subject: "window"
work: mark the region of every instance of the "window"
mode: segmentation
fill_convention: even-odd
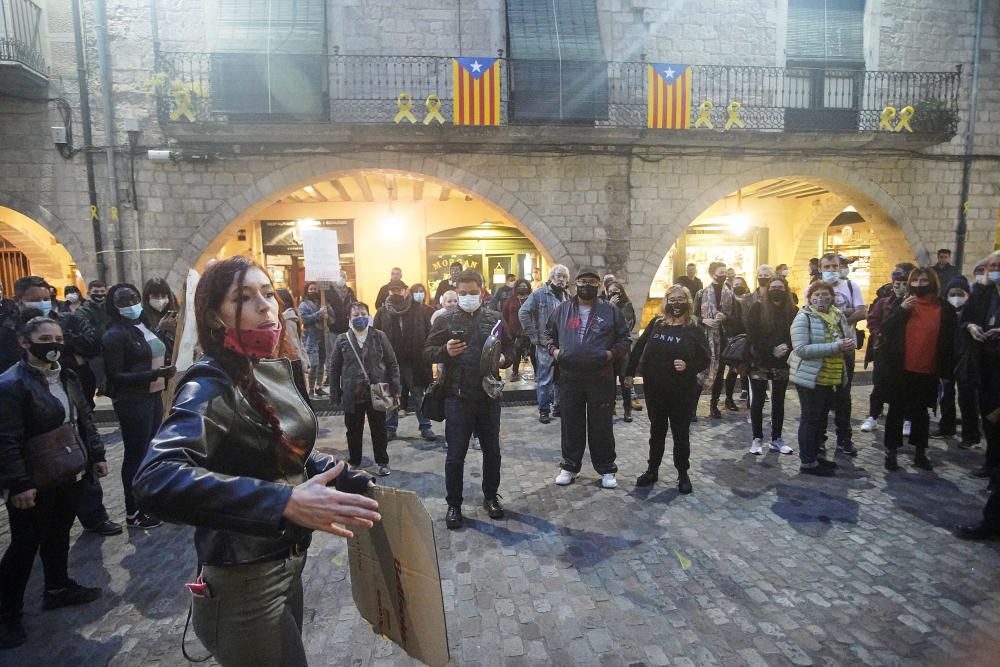
[[[789,0],[786,47],[786,58],[790,66],[820,66],[827,65],[848,69],[864,69],[863,34],[864,0]]]
[[[286,115],[298,118],[324,117],[327,107],[326,13],[324,0],[217,0],[212,45],[212,97],[215,111],[252,116],[263,115]]]
[[[542,121],[591,122],[608,118],[607,66],[604,62],[596,4],[596,0],[507,0],[508,51],[511,58],[511,100],[513,117],[520,122]]]

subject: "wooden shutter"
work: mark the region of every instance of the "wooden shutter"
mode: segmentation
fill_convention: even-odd
[[[864,63],[863,38],[864,0],[789,0],[786,40],[786,59],[799,65],[812,63],[849,66],[853,67]]]
[[[513,119],[523,122],[591,122],[608,118],[607,66],[603,59],[598,18],[595,0],[507,0],[507,16],[511,63],[511,98]]]

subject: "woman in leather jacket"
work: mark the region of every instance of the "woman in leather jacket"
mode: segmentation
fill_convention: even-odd
[[[11,648],[24,643],[26,636],[21,620],[24,592],[30,576],[36,553],[40,553],[45,573],[44,610],[92,602],[101,596],[101,589],[81,586],[68,576],[70,530],[74,521],[84,474],[107,475],[104,448],[92,419],[90,406],[75,374],[58,363],[64,348],[63,332],[56,320],[41,316],[41,311],[33,310],[25,314],[29,319],[20,327],[19,341],[24,351],[23,359],[0,376],[0,487],[5,495],[11,535],[10,543],[0,562],[0,648]],[[86,455],[83,468],[74,479],[38,488],[35,473],[26,462],[25,445],[31,439],[59,429],[70,424]]]
[[[303,611],[302,570],[313,529],[351,538],[349,527],[367,528],[380,519],[375,501],[362,495],[372,479],[364,473],[348,472],[344,464],[313,450],[319,426],[301,388],[294,383],[288,359],[272,357],[280,342],[280,313],[271,279],[260,266],[241,256],[214,263],[200,279],[195,297],[198,338],[205,355],[190,368],[178,384],[170,413],[158,432],[135,480],[135,492],[142,505],[165,520],[196,526],[195,541],[200,573],[194,588],[192,620],[195,633],[221,665],[304,665],[307,661],[301,638]]]
[[[153,437],[160,425],[163,411],[162,394],[167,380],[174,375],[176,368],[167,363],[168,352],[167,343],[145,324],[141,296],[136,287],[125,282],[110,287],[105,303],[110,324],[102,340],[106,382],[104,394],[112,399],[115,412],[120,424],[123,444],[123,459],[121,471],[126,511],[126,523],[131,528],[150,529],[162,524],[158,519],[140,510],[132,492],[133,479]]]

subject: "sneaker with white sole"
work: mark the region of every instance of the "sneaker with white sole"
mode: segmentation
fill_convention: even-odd
[[[601,484],[603,489],[612,489],[617,488],[618,484],[616,478],[615,473],[608,473],[602,475],[602,479]]]
[[[861,432],[871,432],[877,429],[877,418],[869,416],[865,419],[860,428]]]
[[[576,475],[568,470],[562,469],[556,478],[555,483],[558,485],[563,486],[570,485],[576,479]]]
[[[751,445],[750,453],[754,455],[759,455],[763,452],[762,447],[763,446],[762,439],[758,438],[754,438]]]
[[[912,424],[909,420],[905,420],[903,425],[902,434],[905,437],[909,437],[911,433]]]
[[[793,449],[785,444],[781,438],[774,438],[770,446],[771,450],[779,453],[788,455],[794,453]]]

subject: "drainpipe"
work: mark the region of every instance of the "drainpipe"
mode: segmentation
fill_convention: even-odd
[[[955,245],[955,264],[961,272],[963,270],[965,245],[967,233],[967,214],[966,210],[969,194],[976,122],[981,40],[984,8],[984,0],[978,0],[972,71],[969,116],[962,165],[962,177]]]
[[[83,150],[86,172],[90,215],[95,248],[98,279],[105,282],[107,278],[107,266],[105,260],[94,168],[93,156],[90,150],[92,146],[92,131],[90,111],[89,90],[82,30],[82,14],[79,0],[72,0],[72,9],[77,66],[77,73],[83,141]]]
[[[125,282],[124,250],[123,243],[123,227],[121,222],[118,193],[118,180],[116,170],[114,141],[116,137],[112,91],[112,83],[108,37],[108,24],[106,0],[95,0],[95,24],[105,129],[105,134],[108,187],[110,192],[111,218],[114,226],[117,282]]]

